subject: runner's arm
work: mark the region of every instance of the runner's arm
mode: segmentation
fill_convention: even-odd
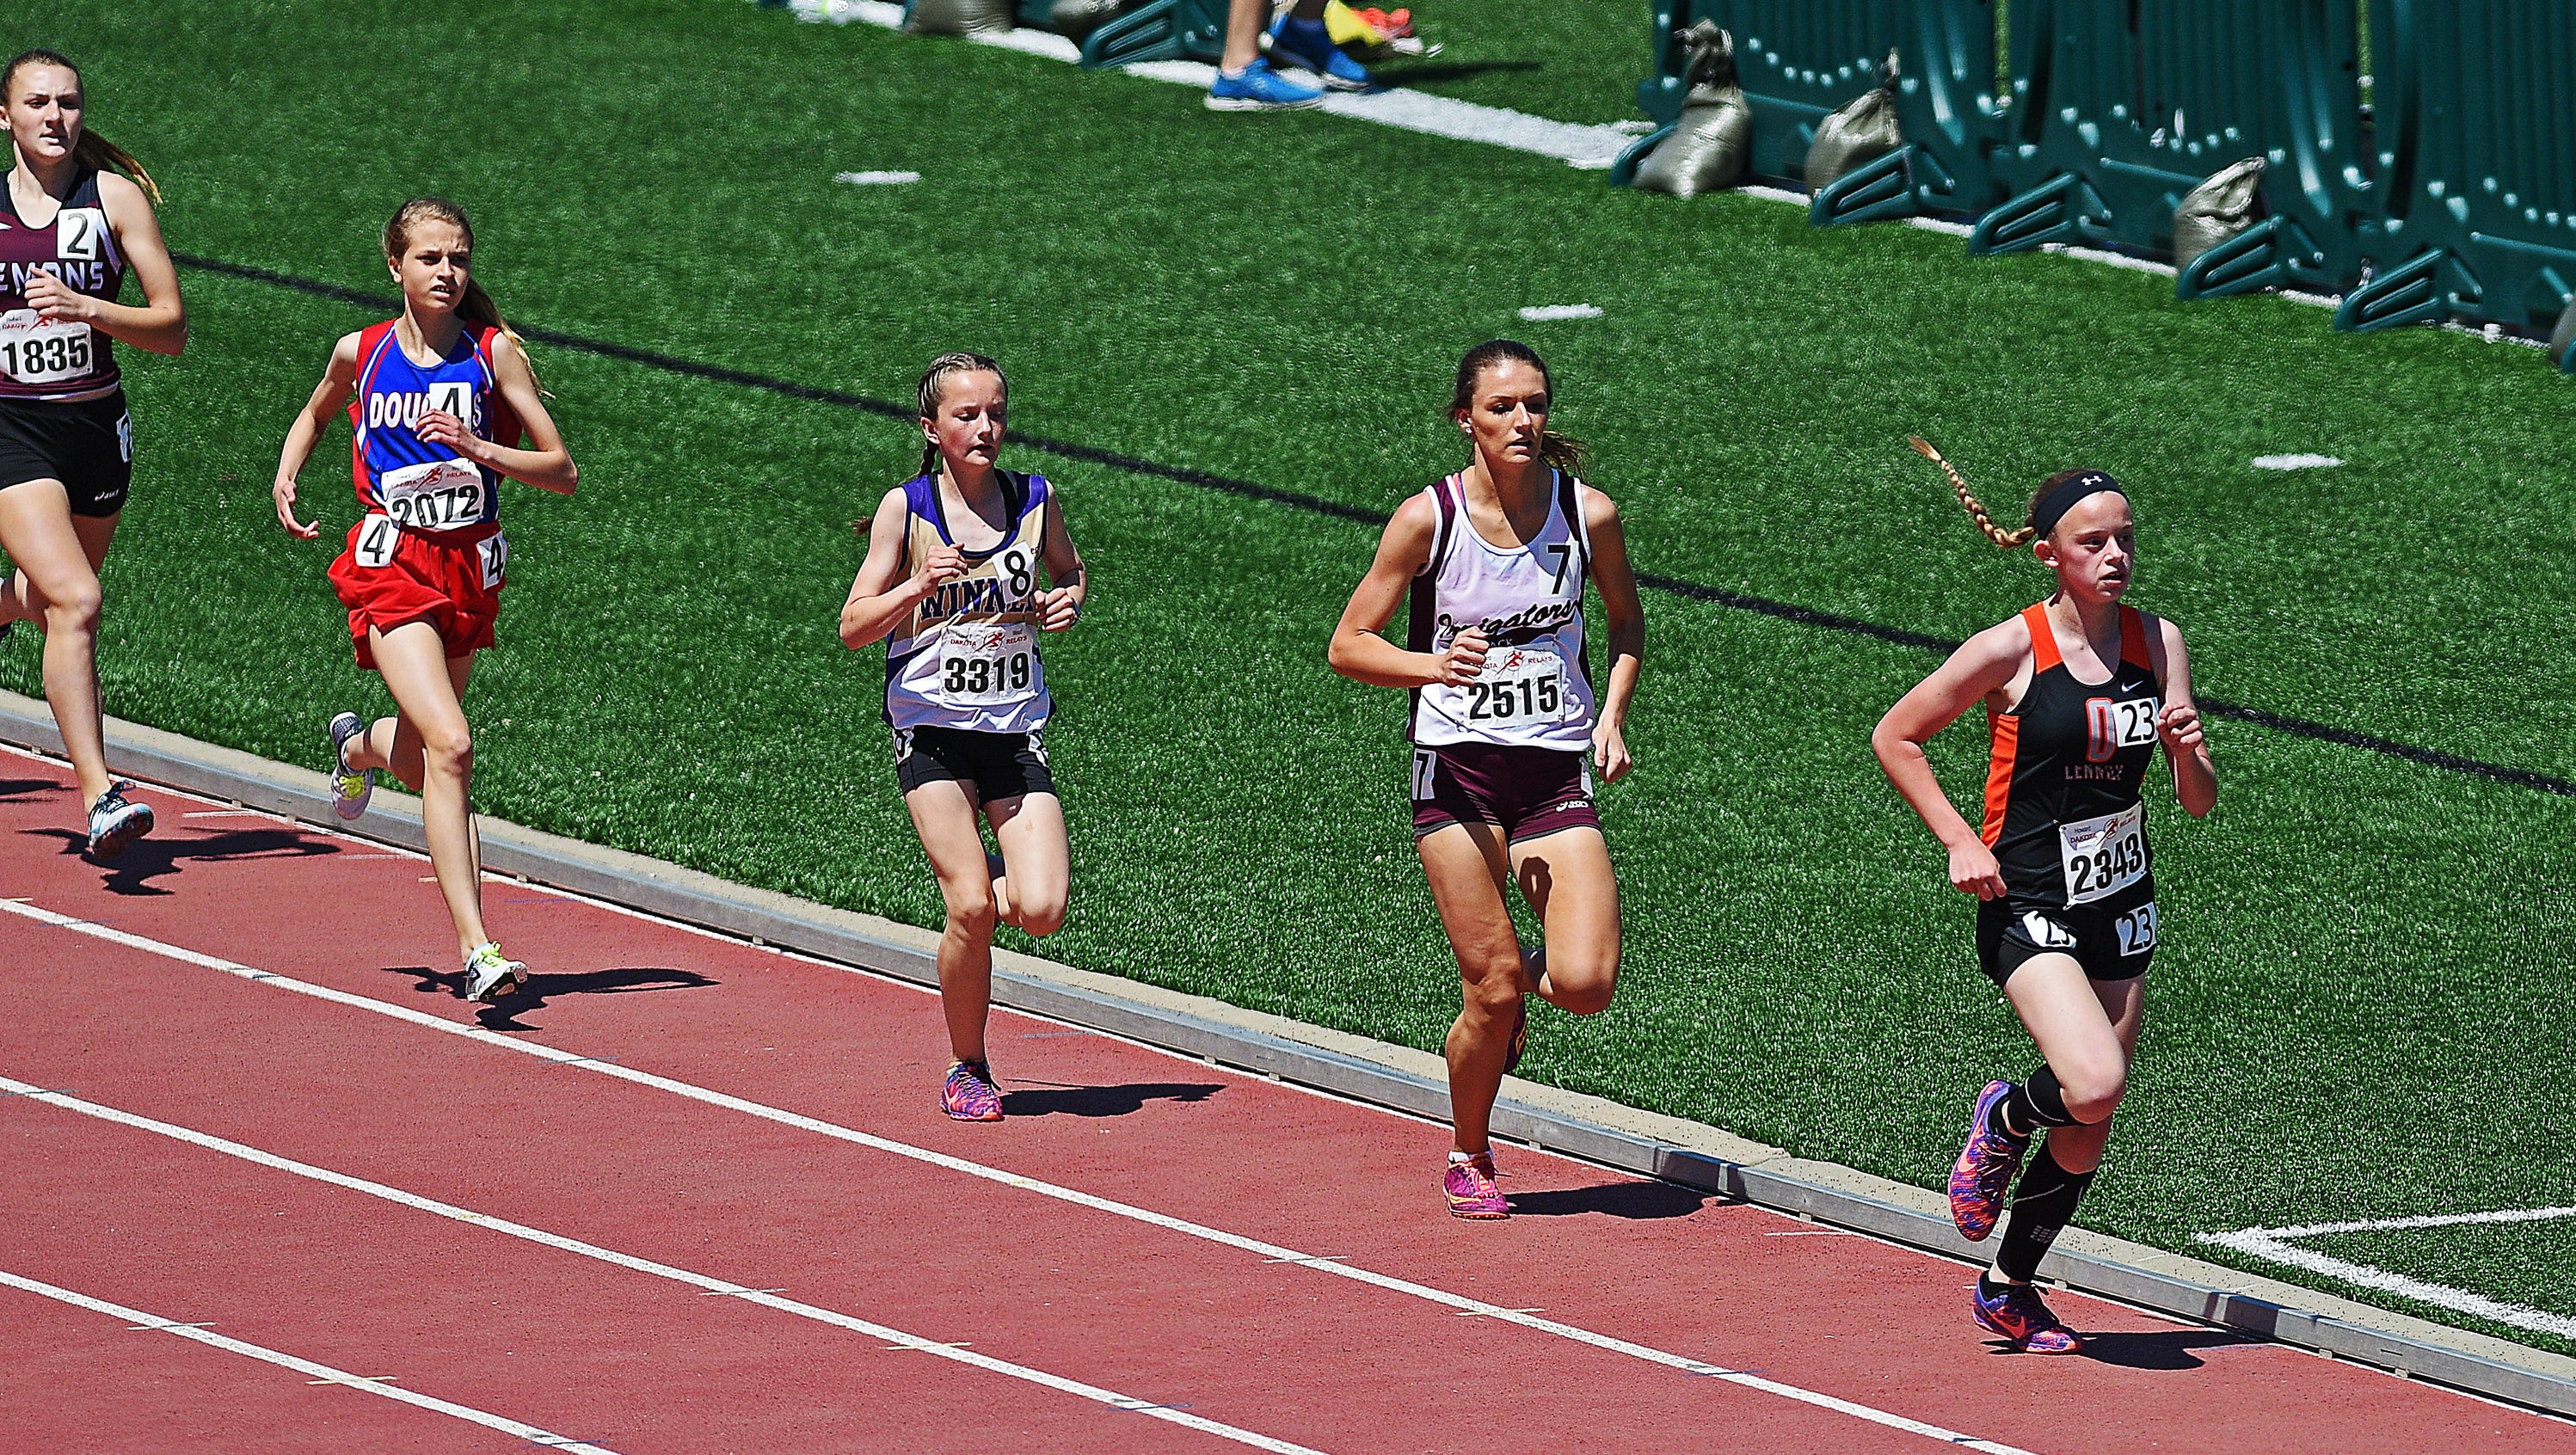
[[[496,389],[519,419],[534,449],[523,449],[486,440],[471,433],[457,417],[436,410],[423,414],[416,430],[421,439],[444,446],[479,465],[532,486],[568,496],[575,492],[579,473],[543,403],[525,353],[507,333],[496,333],[491,342]]]
[[[2199,713],[2192,694],[2188,656],[2179,627],[2169,620],[2158,619],[2153,640],[2160,647],[2165,669],[2160,675],[2165,705],[2159,715],[2158,732],[2163,741],[2178,800],[2186,812],[2196,818],[2206,816],[2214,806],[2217,790],[2213,765]]]
[[[2006,688],[2030,653],[2027,629],[2016,619],[1985,630],[1960,647],[1943,664],[1891,707],[1872,734],[1872,748],[1885,774],[1950,854],[1950,879],[1956,889],[1990,900],[2006,890],[1993,854],[1949,800],[1930,767],[1923,745],[1977,702]]]
[[[1634,573],[1624,545],[1624,531],[1614,501],[1586,485],[1581,504],[1592,549],[1591,575],[1602,600],[1605,632],[1613,660],[1594,733],[1594,764],[1606,782],[1615,782],[1634,765],[1624,742],[1624,726],[1639,678],[1645,630]]]
[[[882,639],[941,583],[963,573],[963,554],[951,545],[935,550],[912,578],[900,580],[909,515],[903,490],[898,487],[884,495],[869,525],[869,549],[840,615],[840,634],[845,646],[856,649]]]
[[[356,386],[358,333],[344,335],[336,344],[323,377],[290,428],[281,451],[272,493],[280,522],[291,535],[307,540],[319,537],[319,525],[296,521],[297,479],[333,415],[345,407]]]
[[[1344,610],[1328,646],[1328,660],[1334,671],[1368,685],[1407,688],[1472,679],[1480,668],[1486,641],[1474,628],[1460,632],[1448,651],[1437,653],[1414,652],[1398,647],[1383,636],[1384,628],[1428,561],[1436,526],[1436,510],[1427,497],[1417,496],[1402,504],[1385,529],[1375,559]]]
[[[78,293],[50,274],[31,275],[24,293],[29,304],[44,320],[85,323],[128,345],[172,357],[181,353],[189,333],[175,270],[148,199],[136,183],[113,172],[102,172],[98,180],[100,199],[117,246],[124,255],[146,300],[140,307]]]
[[[1051,588],[1038,597],[1038,618],[1044,630],[1061,631],[1071,627],[1087,601],[1088,581],[1086,565],[1071,540],[1064,514],[1061,489],[1056,487],[1051,496],[1054,508],[1047,510],[1047,523],[1042,552]]]

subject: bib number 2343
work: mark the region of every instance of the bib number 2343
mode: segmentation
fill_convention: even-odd
[[[2147,872],[2147,859],[2143,822],[2144,804],[2135,804],[2119,813],[2061,825],[2062,863],[2069,906],[2096,901],[2134,883]]]

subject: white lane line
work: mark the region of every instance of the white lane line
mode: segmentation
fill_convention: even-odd
[[[1525,321],[1587,320],[1603,317],[1604,311],[1600,306],[1589,304],[1525,306],[1518,309],[1518,316]]]
[[[2548,1207],[2455,1214],[2373,1219],[2199,1234],[2197,1240],[2317,1272],[2363,1286],[2508,1325],[2576,1339],[2576,1319],[2362,1264],[2296,1245],[2290,1240],[2357,1233],[2399,1231],[2446,1227],[2529,1223],[2576,1218],[2576,1207]]]
[[[442,1018],[425,1012],[277,974],[55,913],[34,905],[0,903],[0,911],[244,979],[618,1079],[837,1140],[1131,1220],[1287,1264],[1301,1266],[1464,1312],[1471,1312],[1686,1373],[1715,1379],[1992,1455],[2030,1455],[2026,1451],[1811,1390],[1716,1365],[1340,1262],[896,1141],[713,1090]]]
[[[836,174],[834,180],[839,183],[854,185],[900,185],[918,182],[923,179],[921,172],[909,170],[869,170],[865,171],[844,171]]]
[[[48,1105],[176,1140],[257,1165],[376,1198],[444,1218],[713,1293],[732,1294],[759,1305],[1123,1410],[1147,1415],[1278,1455],[1321,1455],[1305,1447],[942,1342],[920,1338],[891,1327],[633,1255],[623,1253],[488,1214],[478,1213],[381,1183],[311,1165],[230,1140],[59,1093],[44,1091],[0,1074],[0,1088],[13,1089]],[[394,1396],[398,1391],[369,1383],[376,1392]]]
[[[529,1424],[383,1383],[391,1376],[360,1377],[335,1368],[206,1330],[203,1324],[176,1322],[0,1269],[0,1284],[127,1321],[130,1330],[166,1332],[204,1345],[306,1374],[314,1384],[337,1384],[466,1421],[545,1447],[585,1455],[615,1455],[605,1447],[552,1434]]]
[[[2313,453],[2294,453],[2256,456],[2250,462],[2254,468],[2279,471],[2340,467],[2345,462],[2337,457]]]

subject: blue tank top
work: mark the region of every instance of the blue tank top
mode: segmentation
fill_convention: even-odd
[[[476,436],[516,446],[520,431],[516,418],[497,394],[490,348],[495,329],[470,324],[444,358],[427,367],[414,362],[401,347],[393,322],[374,325],[360,335],[357,389],[348,409],[355,434],[353,474],[359,501],[368,512],[387,515],[404,528],[437,532],[469,529],[497,522],[497,474],[416,433],[422,415],[435,408],[458,416]]]

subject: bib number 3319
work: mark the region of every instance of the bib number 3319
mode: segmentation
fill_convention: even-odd
[[[2139,880],[2147,871],[2142,802],[2116,814],[2060,825],[2062,859],[2068,905],[2076,905],[2099,900]]]
[[[1039,686],[1034,634],[1026,622],[951,626],[944,635],[939,693],[950,704],[964,706],[1007,706],[1034,696]]]

